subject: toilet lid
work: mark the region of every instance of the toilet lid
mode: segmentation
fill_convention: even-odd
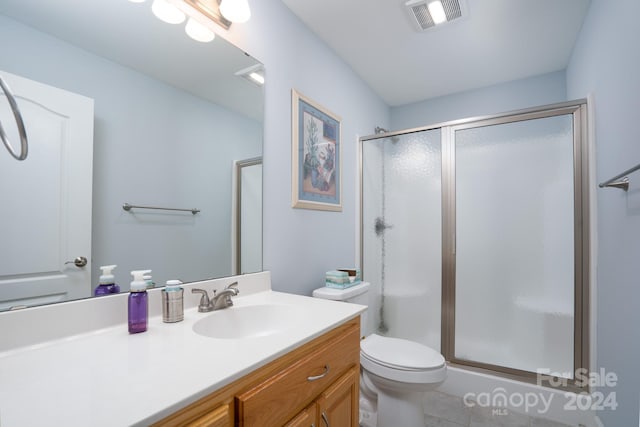
[[[426,346],[418,343],[403,339],[383,337],[373,333],[361,342],[361,351],[365,357],[383,365],[401,369],[427,370],[442,367],[445,362],[444,358],[441,354]]]

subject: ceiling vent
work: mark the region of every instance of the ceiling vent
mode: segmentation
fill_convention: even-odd
[[[418,31],[424,31],[435,27],[438,25],[450,22],[463,16],[463,8],[462,0],[408,0],[405,4],[412,22]]]

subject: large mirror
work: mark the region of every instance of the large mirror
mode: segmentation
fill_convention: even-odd
[[[1,0],[0,11],[0,76],[9,84],[24,117],[30,142],[28,159],[19,163],[2,150],[0,154],[0,236],[0,310],[93,296],[100,274],[100,266],[117,265],[113,273],[123,292],[129,290],[130,270],[152,269],[153,282],[160,286],[170,279],[193,281],[261,270],[261,234],[253,232],[250,241],[239,232],[240,216],[237,164],[262,157],[263,88],[245,76],[247,70],[260,71],[261,63],[218,36],[208,44],[191,39],[185,32],[185,24],[171,25],[156,19],[151,10],[151,0],[139,4],[125,0]],[[0,120],[11,139],[18,140],[18,133],[4,93],[0,97]],[[261,201],[261,175],[251,180],[251,190],[241,194],[255,194]],[[240,262],[239,240],[252,257],[251,263]],[[257,202],[245,201],[254,211]],[[251,271],[238,271],[245,263]],[[135,206],[125,211],[124,204]]]

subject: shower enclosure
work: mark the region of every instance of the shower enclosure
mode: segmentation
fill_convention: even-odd
[[[575,370],[588,367],[588,198],[585,100],[494,116],[459,121],[363,138],[360,145],[361,185],[361,265],[364,277],[380,295],[373,311],[376,333],[417,341],[442,352],[450,363],[471,366],[524,380],[542,382],[570,389],[582,385],[576,382]]]

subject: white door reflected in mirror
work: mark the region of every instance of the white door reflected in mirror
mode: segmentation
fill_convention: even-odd
[[[0,184],[4,207],[0,211],[0,224],[11,225],[3,227],[3,242],[0,247],[0,311],[18,306],[41,304],[91,296],[91,222],[92,200],[93,126],[93,100],[86,97],[5,72],[0,69],[0,74],[11,86],[21,110],[30,142],[30,156],[22,162],[16,162],[8,156],[0,156]],[[7,103],[3,101],[0,105],[0,119],[7,124],[12,113]],[[7,132],[14,140],[18,129],[7,127]],[[85,262],[75,262],[82,257]]]

